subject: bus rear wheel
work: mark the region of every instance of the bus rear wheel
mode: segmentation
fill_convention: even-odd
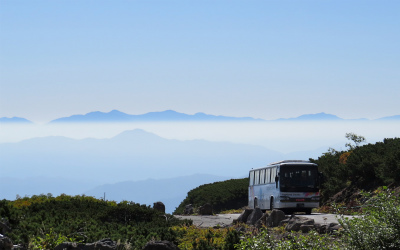
[[[305,212],[307,215],[311,215],[312,211],[312,209],[310,208],[308,209],[306,209]]]

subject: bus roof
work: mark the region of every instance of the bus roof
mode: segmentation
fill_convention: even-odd
[[[254,169],[252,169],[249,171],[256,170],[257,170],[266,168],[278,165],[291,165],[289,164],[298,165],[318,165],[314,163],[309,162],[311,161],[299,160],[284,160],[282,161],[274,162],[269,164],[266,166]]]
[[[285,164],[283,163],[287,164],[289,164],[296,163],[294,164],[303,163],[311,163],[310,161],[300,160],[284,160],[282,161],[274,162],[267,165],[274,165]]]

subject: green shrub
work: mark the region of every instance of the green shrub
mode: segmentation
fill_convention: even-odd
[[[339,244],[337,240],[327,235],[321,235],[314,231],[307,233],[309,234],[292,233],[288,234],[285,239],[280,239],[276,236],[271,234],[267,229],[263,229],[261,232],[254,236],[249,236],[244,239],[238,244],[236,245],[237,249],[246,250],[310,250],[321,250],[342,249]]]
[[[169,215],[164,215],[148,206],[126,201],[118,203],[105,201],[86,196],[75,196],[61,195],[57,197],[41,195],[29,197],[19,198],[14,201],[0,200],[0,218],[5,218],[10,224],[12,230],[8,235],[14,243],[26,246],[30,243],[33,249],[49,249],[63,241],[73,239],[88,243],[97,241],[104,238],[109,238],[115,241],[121,240],[123,242],[131,243],[134,249],[141,249],[145,243],[153,239],[175,241],[177,237],[170,228],[185,223],[190,225],[190,221],[181,221]]]
[[[233,179],[225,181],[202,185],[188,192],[187,197],[183,200],[179,206],[174,212],[174,214],[183,214],[186,205],[191,204],[196,208],[200,207],[207,203],[211,204],[213,208],[214,213],[218,213],[225,210],[238,209],[248,205],[248,194],[249,178],[244,178],[242,179]]]
[[[374,193],[363,193],[363,198],[368,199],[363,209],[363,213],[361,216],[350,219],[342,217],[338,219],[344,229],[343,241],[347,244],[349,249],[400,249],[400,198],[391,191],[385,187],[379,189]]]
[[[177,236],[178,247],[183,250],[206,250],[210,249],[219,250],[235,250],[234,245],[240,242],[239,233],[235,229],[231,228],[200,228],[193,226],[176,226],[172,228]]]

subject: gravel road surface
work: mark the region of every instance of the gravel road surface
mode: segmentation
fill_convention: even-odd
[[[222,227],[227,226],[232,224],[233,220],[238,218],[241,214],[219,214],[211,216],[175,216],[175,217],[183,219],[188,219],[192,220],[194,225],[203,228],[213,227],[218,225]],[[296,216],[309,218],[314,219],[315,223],[324,224],[334,223],[338,223],[337,219],[335,214],[326,214],[314,213],[310,215],[296,214]],[[345,217],[351,217],[350,215]]]

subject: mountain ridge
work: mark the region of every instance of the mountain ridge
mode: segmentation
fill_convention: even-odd
[[[71,115],[73,116],[59,118],[51,121],[48,123],[59,123],[82,122],[149,122],[172,121],[263,121],[265,120],[248,117],[237,117],[221,116],[211,115],[199,112],[193,115],[177,112],[173,110],[168,110],[156,112],[149,112],[144,114],[138,115],[132,115],[121,112],[117,110],[113,110],[107,113],[98,111],[88,113],[84,115]]]
[[[204,122],[233,122],[273,122],[277,121],[281,122],[292,121],[359,121],[400,121],[400,115],[396,115],[373,119],[362,118],[354,119],[344,119],[332,114],[328,114],[323,112],[312,114],[304,114],[297,117],[285,118],[280,118],[271,120],[249,117],[236,117],[206,114],[202,112],[198,112],[192,115],[178,112],[173,110],[158,111],[135,115],[125,113],[115,109],[108,112],[95,111],[84,114],[79,114],[58,118],[50,121],[46,124],[82,123],[91,123],[102,122],[107,123],[118,122],[116,123],[125,122]],[[11,118],[4,117],[0,118],[0,123],[7,124],[33,124],[33,122],[24,118],[16,117]]]
[[[14,117],[10,118],[6,117],[1,117],[0,120],[0,124],[3,123],[12,123],[29,124],[33,124],[33,122],[24,118],[18,117]]]
[[[43,175],[56,177],[53,173],[63,173],[64,177],[86,180],[107,182],[129,180],[139,180],[150,176],[154,178],[165,178],[180,175],[188,175],[196,173],[205,173],[222,176],[235,176],[240,175],[251,166],[256,167],[282,158],[284,154],[259,146],[227,142],[214,142],[203,140],[183,140],[167,139],[139,129],[121,133],[115,137],[102,139],[72,139],[64,137],[54,136],[34,138],[12,143],[0,143],[0,158],[3,165],[8,167],[2,172],[2,176],[19,177],[26,177]]]

